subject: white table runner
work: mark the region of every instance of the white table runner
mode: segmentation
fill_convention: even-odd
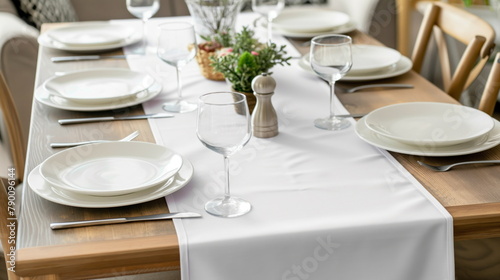
[[[204,211],[204,204],[209,200],[223,194],[223,158],[202,145],[195,135],[196,113],[176,114],[175,118],[149,120],[157,142],[182,154],[194,164],[194,176],[187,186],[166,198],[171,211],[194,211],[204,215],[199,219],[179,219],[174,221],[180,242],[182,280],[198,280],[315,279],[360,279],[407,280],[454,279],[452,218],[443,207],[389,154],[360,140],[354,132],[354,120],[351,128],[340,132],[323,131],[314,127],[313,119],[328,115],[329,90],[327,84],[301,69],[296,58],[289,67],[274,67],[273,76],[277,83],[273,104],[278,114],[280,135],[267,139],[253,138],[245,148],[231,158],[231,189],[233,195],[242,197],[252,203],[254,209],[245,216],[227,219],[212,216]],[[153,56],[146,58],[129,58],[131,69],[146,71],[161,79],[165,87],[161,96],[143,105],[147,113],[161,112],[161,103],[176,96],[175,70]],[[184,97],[194,100],[205,92],[230,89],[226,83],[210,81],[202,77],[194,60],[183,70]],[[252,15],[242,15],[238,20],[251,23]],[[347,113],[337,100],[338,113]],[[287,47],[293,56],[297,54],[291,47]]]

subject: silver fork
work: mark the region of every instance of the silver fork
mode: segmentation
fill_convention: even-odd
[[[87,141],[68,143],[52,143],[49,145],[53,148],[60,148],[71,147],[89,144],[97,143],[110,142],[114,140],[90,140],[92,141]],[[130,141],[137,137],[140,133],[138,131],[134,131],[134,132],[127,136],[121,139],[115,141]]]
[[[409,84],[368,84],[370,85],[365,85],[352,88],[345,91],[345,93],[352,93],[363,89],[374,88],[413,88],[413,85]]]
[[[420,161],[417,161],[419,164],[434,171],[438,171],[443,172],[447,171],[454,167],[459,165],[474,164],[496,164],[500,163],[500,160],[483,160],[479,161],[470,161],[454,163],[455,164],[443,165],[440,166],[430,165]]]

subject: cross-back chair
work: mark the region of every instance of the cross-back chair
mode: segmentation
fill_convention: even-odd
[[[480,102],[478,106],[478,109],[490,115],[492,115],[494,111],[497,102],[500,89],[500,52],[498,52],[493,60],[493,64],[486,82],[484,90],[481,97]]]
[[[22,129],[18,113],[13,98],[2,73],[0,73],[0,110],[3,116],[5,126],[7,135],[2,135],[5,139],[2,140],[7,142],[9,147],[7,147],[10,151],[13,163],[13,167],[15,168],[15,173],[19,182],[23,180],[24,172],[24,167],[26,154],[25,137],[22,132]]]
[[[473,14],[453,5],[441,2],[433,2],[428,4],[424,17],[417,36],[412,56],[413,66],[413,70],[420,73],[429,44],[433,36],[436,43],[443,80],[443,90],[458,101],[462,93],[477,77],[490,57],[492,51],[494,47],[495,33],[494,29],[484,20]],[[449,50],[446,39],[446,34],[467,46],[453,72],[451,68]]]
[[[10,221],[15,222],[12,218],[15,218],[15,214],[14,207],[8,207],[8,203],[7,188],[11,188],[11,192],[16,193],[13,189],[18,183],[22,181],[24,174],[24,167],[26,152],[25,142],[22,133],[21,126],[16,108],[10,91],[4,78],[2,73],[0,73],[0,113],[2,114],[5,127],[5,131],[7,135],[2,135],[2,140],[9,145],[5,148],[10,151],[15,172],[11,173],[16,175],[16,178],[1,178],[0,193],[0,236],[4,260],[9,260],[10,247],[16,245],[8,242],[11,235]],[[20,279],[14,272],[7,270],[7,275],[9,280]],[[13,201],[15,204],[19,201]],[[15,180],[8,180],[10,179],[17,179]]]

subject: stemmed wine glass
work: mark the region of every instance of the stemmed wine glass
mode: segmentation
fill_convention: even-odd
[[[139,52],[146,53],[147,45],[147,38],[146,29],[147,31],[146,23],[152,16],[158,12],[160,4],[159,5],[159,0],[126,0],[127,10],[133,15],[138,18],[142,20],[143,33],[142,36],[142,46]]]
[[[196,56],[197,48],[195,33],[193,25],[186,22],[168,22],[159,25],[160,34],[159,35],[157,54],[159,58],[168,64],[176,68],[177,80],[177,88],[178,96],[176,101],[164,103],[163,105],[163,109],[170,112],[182,113],[189,112],[196,110],[197,104],[186,101],[182,99],[181,68],[191,61]]]
[[[230,195],[229,176],[229,157],[239,151],[251,139],[251,129],[250,118],[245,95],[234,92],[215,92],[202,95],[199,100],[197,124],[197,135],[200,141],[208,148],[223,155],[224,159],[225,175],[225,196],[214,199],[206,203],[205,210],[212,215],[223,217],[235,217],[243,215],[247,213],[251,210],[251,204],[244,200]]]
[[[252,10],[266,17],[267,21],[268,35],[268,42],[272,42],[272,23],[275,18],[281,13],[285,6],[285,0],[252,0]]]
[[[330,114],[328,117],[321,119],[316,119],[314,123],[316,127],[327,130],[341,130],[346,128],[351,124],[347,119],[336,116],[334,112],[334,103],[335,91],[334,93],[335,82],[343,77],[350,69],[352,65],[352,53],[351,48],[352,40],[349,36],[343,35],[335,35],[328,35],[316,36],[311,40],[310,57],[310,64],[314,72],[320,77],[328,82],[330,86]]]

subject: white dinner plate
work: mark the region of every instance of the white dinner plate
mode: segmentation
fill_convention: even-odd
[[[344,25],[350,21],[350,17],[344,13],[336,11],[324,9],[311,8],[307,9],[301,8],[290,8],[288,9],[284,9],[273,21],[273,26],[279,29],[291,32],[298,33],[327,32]]]
[[[40,174],[50,184],[58,188],[75,193],[98,196],[115,196],[140,191],[164,182],[176,174],[182,165],[182,157],[164,146],[143,142],[128,141],[122,142],[115,141],[110,142],[79,146],[64,150],[49,157],[40,166]]]
[[[47,36],[53,40],[71,47],[85,47],[100,46],[114,44],[118,44],[124,41],[133,35],[134,29],[128,28],[124,26],[113,24],[106,22],[87,22],[85,23],[70,24],[61,27],[52,29],[46,32]]]
[[[316,36],[321,35],[332,33],[339,34],[345,34],[356,30],[356,26],[353,22],[349,22],[345,24],[331,29],[323,32],[294,32],[289,30],[285,30],[277,27],[273,25],[273,32],[287,37],[294,38],[300,38],[304,39],[311,38]],[[259,18],[257,21],[260,26],[267,29],[267,22],[265,18]]]
[[[357,44],[352,46],[352,57],[353,63],[351,68],[349,72],[352,75],[356,75],[373,73],[390,67],[396,64],[401,58],[401,54],[396,50],[389,48],[381,46],[367,45],[359,45]]]
[[[115,100],[109,102],[97,104],[88,104],[77,102],[73,102],[71,101],[52,94],[42,86],[41,86],[35,90],[35,96],[36,100],[48,106],[65,110],[80,111],[97,111],[110,110],[128,107],[143,103],[152,99],[160,93],[162,88],[161,84],[156,82],[146,90],[138,93],[130,98]]]
[[[434,156],[438,157],[447,156],[455,156],[471,154],[481,152],[492,148],[500,144],[500,122],[494,120],[495,126],[488,134],[475,140],[455,145],[438,147],[436,146],[427,146],[411,145],[400,142],[376,133],[367,127],[365,121],[366,116],[356,122],[355,130],[357,135],[366,142],[372,145],[389,151],[412,155],[423,156]]]
[[[347,82],[353,82],[364,81],[377,80],[395,77],[402,75],[408,72],[412,69],[412,61],[408,58],[404,56],[401,56],[401,59],[394,65],[388,68],[385,68],[378,71],[364,74],[360,74],[356,75],[347,73],[347,75],[340,79],[340,81]],[[302,69],[311,73],[315,74],[310,66],[309,59],[309,54],[305,54],[299,61],[299,65]]]
[[[493,129],[494,125],[493,119],[487,114],[477,109],[466,106],[455,104],[432,102],[412,102],[390,105],[374,110],[365,117],[365,123],[371,130],[386,137],[408,144],[414,145],[435,146],[448,146],[470,141],[478,138],[484,135]]]
[[[52,186],[44,180],[39,171],[40,166],[35,167],[30,173],[28,177],[28,183],[30,187],[36,194],[45,199],[55,203],[65,205],[77,207],[92,208],[103,208],[118,207],[132,205],[150,201],[166,196],[177,191],[186,185],[191,179],[193,175],[193,165],[183,156],[183,165],[177,174],[173,177],[173,181],[162,184],[140,191],[119,196],[112,196],[108,197],[84,195],[60,190]]]
[[[71,101],[82,103],[86,103],[93,104],[111,102],[117,100],[128,98],[136,94],[149,88],[155,82],[154,78],[147,74],[127,69],[107,68],[102,69],[94,69],[70,72],[60,76],[55,76],[47,80],[44,84],[45,89],[53,94]]]
[[[67,51],[81,53],[90,53],[111,50],[119,48],[139,42],[142,38],[142,33],[138,32],[133,32],[132,35],[120,41],[108,44],[82,45],[70,45],[62,43],[53,39],[45,32],[38,37],[38,42],[41,46],[46,47]]]

